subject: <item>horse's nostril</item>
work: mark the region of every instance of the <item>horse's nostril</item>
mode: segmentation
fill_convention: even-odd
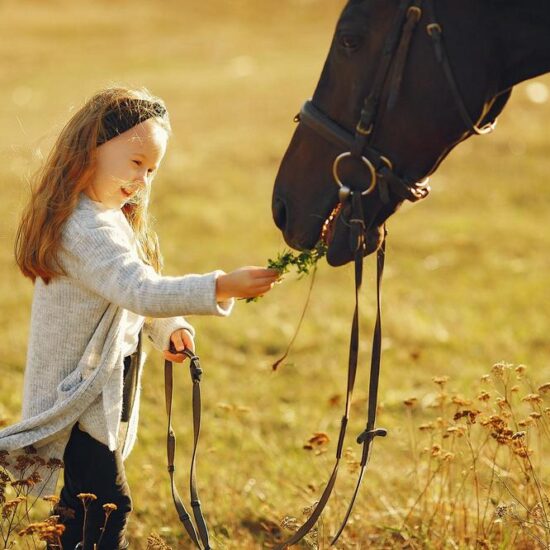
[[[284,231],[286,227],[287,218],[287,214],[286,207],[284,203],[281,199],[275,198],[272,205],[272,212],[274,221],[276,225],[280,230]]]

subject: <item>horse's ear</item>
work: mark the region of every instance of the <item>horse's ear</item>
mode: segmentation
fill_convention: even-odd
[[[494,101],[488,112],[482,120],[479,126],[482,127],[489,123],[493,123],[498,116],[504,108],[510,97],[512,92],[512,88],[498,95]]]

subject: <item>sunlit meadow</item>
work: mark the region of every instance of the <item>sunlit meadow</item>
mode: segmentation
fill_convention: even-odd
[[[406,205],[389,223],[387,271],[384,283],[384,333],[379,422],[390,434],[377,442],[352,518],[337,548],[543,548],[549,544],[548,491],[550,344],[550,200],[549,77],[519,85],[492,136],[472,139],[455,150],[433,178],[431,198],[414,206]],[[270,216],[271,190],[279,162],[293,130],[292,116],[314,89],[343,0],[218,1],[94,1],[90,2],[5,0],[0,5],[2,40],[0,63],[1,247],[0,418],[7,422],[18,420],[33,286],[16,271],[12,252],[15,226],[28,192],[28,179],[73,109],[100,87],[115,83],[145,86],[168,102],[174,132],[165,161],[154,185],[152,209],[170,275],[264,263],[286,247]],[[257,303],[239,302],[231,319],[193,318],[203,368],[203,426],[198,468],[201,499],[217,549],[268,548],[293,531],[319,497],[331,471],[345,390],[347,345],[353,305],[353,275],[350,267],[334,270],[321,263],[303,327],[286,362],[274,373],[271,367],[291,339],[305,300],[310,279],[292,276]],[[139,440],[127,466],[135,507],[130,526],[132,548],[145,549],[151,533],[173,548],[190,548],[172,505],[166,468],[162,359],[151,349],[145,375]],[[374,261],[369,260],[361,301],[362,353],[346,453],[334,495],[315,532],[303,543],[303,548],[327,548],[353,491],[360,449],[354,441],[366,418],[369,338],[374,316]],[[192,438],[190,384],[185,366],[178,375],[175,397],[179,487],[185,497]],[[30,537],[13,536],[19,548],[41,547]]]

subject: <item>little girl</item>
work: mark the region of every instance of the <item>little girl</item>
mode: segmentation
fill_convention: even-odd
[[[84,547],[91,549],[99,537],[104,518],[102,505],[109,502],[116,505],[101,540],[101,549],[128,548],[125,527],[132,505],[123,464],[135,441],[138,418],[140,378],[144,357],[141,351],[141,330],[169,360],[182,362],[185,355],[168,352],[171,342],[177,351],[194,350],[194,329],[181,315],[194,314],[229,315],[236,297],[254,297],[268,292],[278,277],[276,271],[259,267],[245,267],[227,274],[220,270],[207,274],[170,277],[160,275],[162,261],[155,233],[149,227],[147,210],[152,182],[165,153],[170,129],[165,103],[142,90],[111,88],[97,93],[67,122],[37,178],[30,201],[22,216],[16,239],[16,260],[23,274],[34,282],[34,289],[21,421],[0,431],[0,450],[8,450],[11,458],[32,444],[44,460],[55,458],[64,460],[64,481],[59,506],[74,510],[74,517],[64,516],[63,549],[73,550],[83,539],[83,512],[78,493],[94,493],[98,498],[88,509]],[[32,491],[43,496],[55,491],[57,477],[43,467],[41,479]]]

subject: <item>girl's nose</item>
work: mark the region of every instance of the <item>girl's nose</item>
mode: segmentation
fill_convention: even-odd
[[[146,172],[141,172],[136,179],[136,183],[139,184],[140,187],[145,187],[148,181],[148,173]]]

